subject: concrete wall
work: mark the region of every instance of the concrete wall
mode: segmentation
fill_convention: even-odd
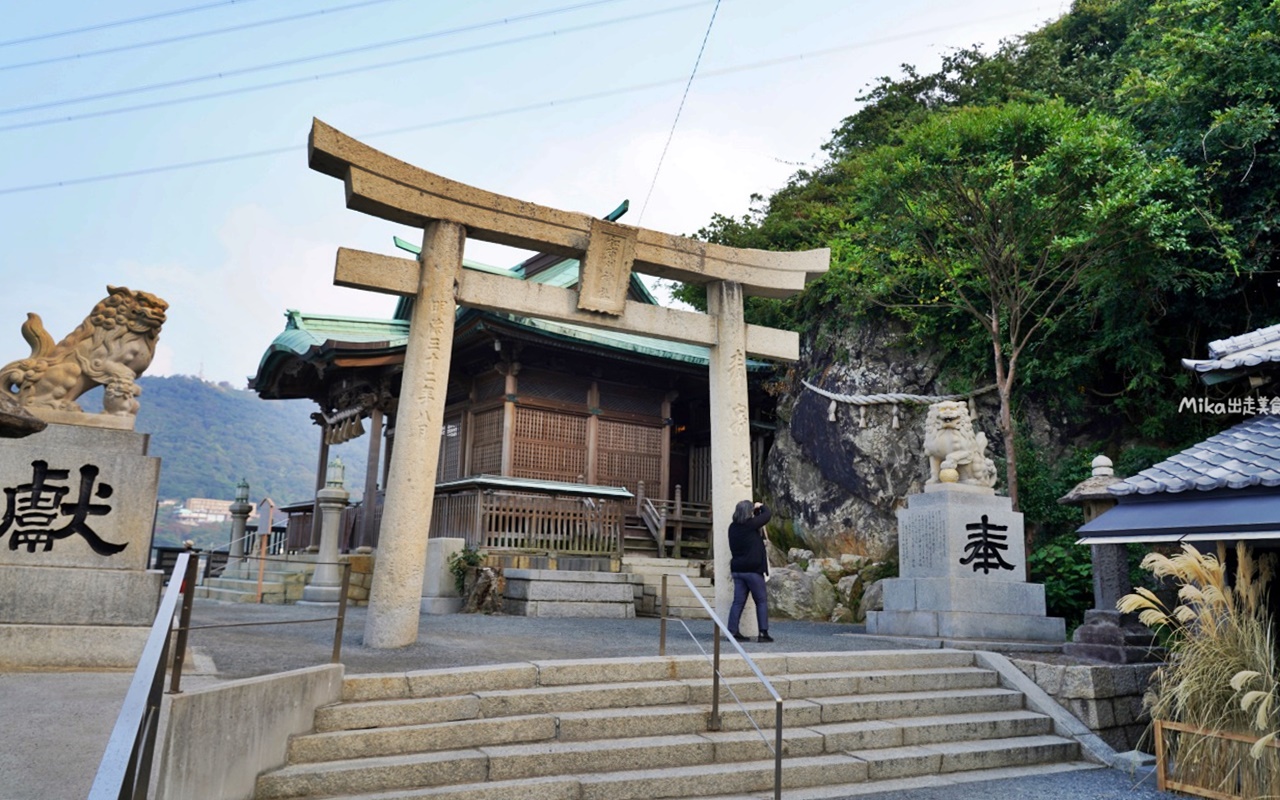
[[[289,736],[313,730],[315,709],[341,700],[344,669],[340,663],[237,681],[172,696],[161,754],[156,796],[160,800],[252,800],[258,773],[284,765]]]

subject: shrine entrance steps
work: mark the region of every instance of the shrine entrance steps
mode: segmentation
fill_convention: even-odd
[[[700,521],[682,522],[672,519],[667,520],[662,543],[663,552],[659,554],[659,544],[656,537],[638,514],[624,514],[623,519],[623,555],[647,557],[673,556],[676,551],[676,539],[680,539],[679,558],[694,559],[709,559],[711,551],[711,533],[709,525]]]
[[[655,538],[638,515],[626,514],[623,518],[623,531],[622,529],[624,559],[631,556],[644,557],[658,557],[658,544]]]
[[[229,562],[219,577],[208,578],[196,591],[195,597],[225,602],[258,603],[259,573],[258,562],[253,560],[239,563]],[[314,571],[316,565],[306,560],[285,562],[271,561],[265,562],[261,577],[261,604],[293,604],[301,599],[307,582]]]
[[[713,607],[715,603],[714,588],[710,579],[703,576],[703,562],[689,559],[662,558],[624,555],[621,570],[642,577],[642,593],[637,593],[636,610],[637,616],[661,616],[661,591],[662,575],[668,575],[668,617],[705,619],[709,616],[678,575],[682,574],[688,576],[703,598]]]
[[[287,766],[258,776],[255,800],[343,797],[352,800],[605,800],[773,796],[774,760],[766,741],[773,743],[775,704],[740,659],[724,661],[720,731],[708,731],[712,682],[708,662],[699,656],[540,662],[347,677],[343,702],[317,710],[314,732],[290,739]],[[1088,768],[1075,740],[1055,735],[1051,718],[1029,710],[1023,693],[1002,687],[996,671],[980,667],[972,652],[933,650],[759,655],[757,662],[784,699],[782,782],[788,797],[834,798],[877,791]],[[764,739],[725,688],[730,686],[764,732]]]

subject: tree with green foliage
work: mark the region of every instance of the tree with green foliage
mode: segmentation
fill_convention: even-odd
[[[1269,270],[1280,246],[1280,203],[1275,202],[1280,171],[1280,4],[1270,0],[1152,0],[1118,55],[1125,74],[1117,93],[1118,109],[1156,144],[1198,170],[1211,192],[1215,212],[1233,223],[1235,237],[1223,245],[1239,249],[1241,272],[1246,278],[1255,271]]]
[[[844,206],[847,223],[833,243],[833,257],[867,298],[918,325],[933,325],[919,313],[924,308],[963,315],[986,338],[999,399],[1008,494],[1017,508],[1017,467],[1013,405],[1020,361],[1030,346],[1053,333],[1056,322],[1086,306],[1110,270],[1149,272],[1169,267],[1158,253],[1183,248],[1196,212],[1185,199],[1194,193],[1193,174],[1173,159],[1148,159],[1127,125],[1101,114],[1079,111],[1057,101],[961,109],[934,114],[901,134],[901,144],[881,146],[857,156],[843,167],[852,177]]]

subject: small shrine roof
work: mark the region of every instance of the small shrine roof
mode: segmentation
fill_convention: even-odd
[[[1236,377],[1246,370],[1268,364],[1280,363],[1280,325],[1274,325],[1243,334],[1209,343],[1209,360],[1182,359],[1183,366],[1196,372],[1205,383],[1212,384]]]
[[[1116,496],[1176,493],[1193,490],[1204,491],[1280,486],[1280,416],[1265,414],[1248,419],[1133,476],[1107,487],[1109,492]]]
[[[493,490],[535,492],[544,494],[567,495],[624,499],[634,497],[633,493],[624,487],[619,487],[486,474],[482,474],[436,484],[436,495],[474,488]]]

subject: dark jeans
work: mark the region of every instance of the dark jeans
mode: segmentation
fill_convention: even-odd
[[[760,633],[766,633],[768,629],[767,604],[767,592],[765,579],[762,574],[733,572],[732,576],[734,583],[734,599],[729,613],[728,627],[731,634],[738,635],[740,618],[749,593],[755,603],[758,629]]]

